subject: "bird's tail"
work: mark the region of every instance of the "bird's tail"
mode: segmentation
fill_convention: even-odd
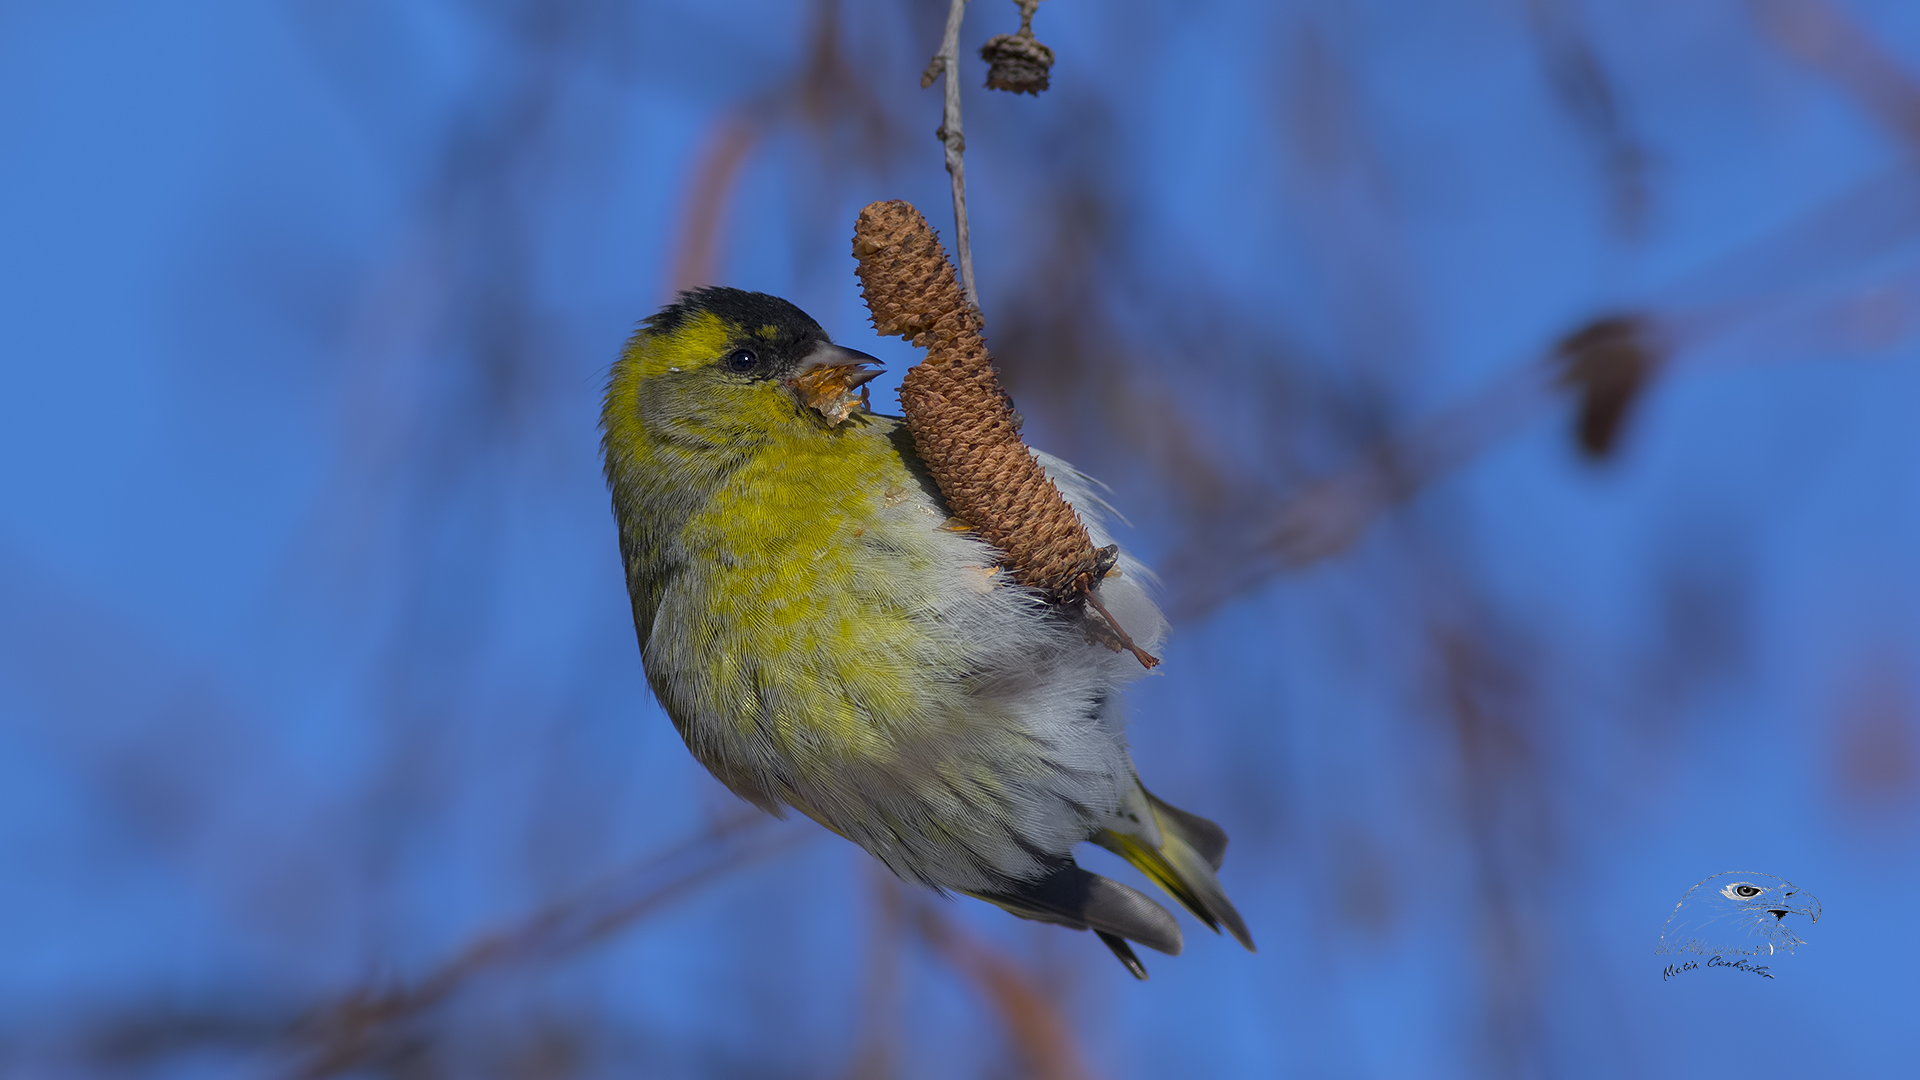
[[[1068,861],[1057,866],[1039,880],[1013,883],[997,891],[970,891],[970,895],[989,901],[1019,917],[1095,932],[1136,978],[1145,979],[1148,973],[1128,944],[1129,939],[1172,956],[1181,953],[1182,935],[1173,916],[1147,896],[1127,886],[1083,869]]]
[[[1153,821],[1150,829],[1145,821],[1124,831],[1112,827],[1095,836],[1094,842],[1120,855],[1217,933],[1223,928],[1250,951],[1256,950],[1247,927],[1220,884],[1216,872],[1222,864],[1227,843],[1226,833],[1211,821],[1173,807],[1140,787],[1134,817],[1143,808]]]

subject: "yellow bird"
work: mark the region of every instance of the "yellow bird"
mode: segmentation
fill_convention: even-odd
[[[818,324],[792,304],[767,294],[712,287],[689,292],[642,324],[613,368],[602,407],[603,456],[647,681],[696,758],[737,795],[778,816],[789,805],[864,848],[902,878],[987,900],[1018,916],[1096,932],[1137,978],[1147,974],[1127,941],[1177,955],[1183,938],[1174,916],[1140,891],[1077,867],[1072,848],[1088,840],[1120,854],[1206,924],[1253,948],[1248,930],[1216,878],[1228,840],[1220,827],[1151,796],[1136,777],[1118,708],[1118,691],[1141,672],[1134,658],[1091,642],[1079,613],[1064,612],[1007,577],[995,550],[952,519],[900,420],[869,413],[861,386],[878,372],[874,357],[832,344]],[[1099,589],[1100,600],[1147,649],[1159,642],[1167,625],[1143,588],[1148,572],[1125,555]],[[1037,455],[1100,546],[1108,544],[1091,481],[1061,461]]]

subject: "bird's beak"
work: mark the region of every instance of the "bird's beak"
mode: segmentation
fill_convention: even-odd
[[[1821,908],[1817,898],[1810,893],[1798,890],[1783,897],[1791,902],[1786,905],[1787,911],[1800,913],[1808,916],[1811,922],[1817,923],[1821,913]]]
[[[803,359],[799,371],[786,381],[805,405],[815,410],[832,425],[837,425],[854,412],[867,407],[868,398],[863,385],[881,374],[882,367],[878,359],[866,353],[823,342]]]

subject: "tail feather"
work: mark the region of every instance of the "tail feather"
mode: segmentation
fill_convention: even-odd
[[[1158,844],[1136,833],[1105,830],[1094,840],[1127,860],[1217,933],[1222,927],[1251,952],[1256,949],[1244,921],[1226,895],[1215,872],[1222,862],[1227,841],[1224,831],[1212,822],[1171,806],[1142,789],[1158,830]]]
[[[1179,809],[1165,802],[1141,787],[1162,829],[1171,829],[1216,871],[1221,868],[1228,843],[1227,835],[1220,826],[1209,820]]]
[[[1037,881],[1020,883],[1002,891],[970,893],[1018,916],[1081,930],[1093,929],[1113,948],[1110,938],[1127,939],[1169,955],[1179,955],[1183,945],[1182,934],[1173,916],[1149,897],[1125,885],[1066,863]],[[1145,970],[1124,946],[1113,951],[1138,976]]]
[[[1116,957],[1136,979],[1143,981],[1148,980],[1148,974],[1146,969],[1125,939],[1105,931],[1094,931],[1100,940],[1107,945]]]

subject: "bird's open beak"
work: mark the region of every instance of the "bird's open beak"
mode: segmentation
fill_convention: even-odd
[[[832,425],[837,425],[853,413],[867,407],[868,399],[864,385],[881,373],[882,367],[878,359],[866,353],[823,342],[804,358],[799,371],[786,381],[805,405],[815,410]]]

